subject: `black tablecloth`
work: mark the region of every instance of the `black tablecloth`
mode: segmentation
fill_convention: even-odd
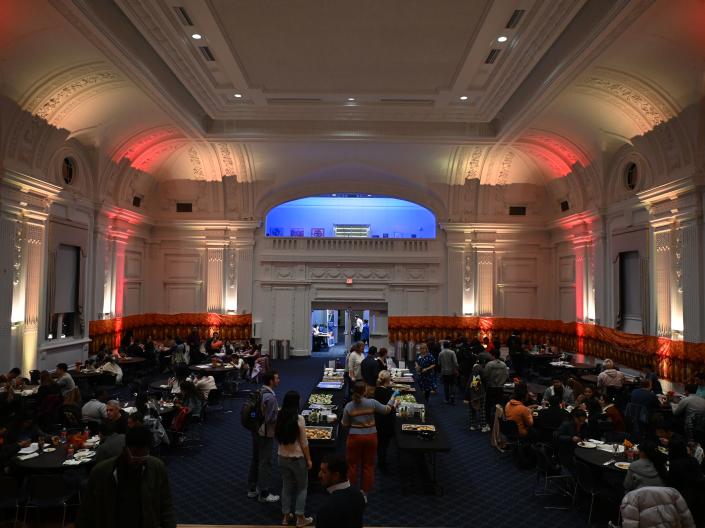
[[[450,444],[446,435],[432,417],[426,417],[426,422],[421,422],[420,418],[402,418],[398,416],[395,422],[395,432],[398,449],[412,452],[446,452],[450,451]],[[417,424],[423,423],[436,426],[436,435],[430,439],[423,438],[414,432],[406,432],[401,430],[402,424]]]
[[[67,445],[61,445],[56,447],[55,451],[49,453],[45,452],[36,457],[25,460],[21,460],[17,458],[13,459],[12,464],[19,470],[31,472],[39,472],[62,471],[71,468],[88,468],[92,466],[95,456],[82,463],[77,465],[64,465],[63,463],[67,458]]]
[[[614,460],[617,462],[624,462],[628,461],[624,452],[615,454],[613,451],[608,452],[595,448],[586,448],[576,447],[574,452],[575,458],[595,467],[620,472],[626,475],[626,470],[619,469],[612,464],[605,466],[604,463],[610,460]]]

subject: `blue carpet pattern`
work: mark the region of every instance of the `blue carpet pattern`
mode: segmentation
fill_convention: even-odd
[[[393,443],[389,458],[391,468],[388,476],[377,473],[375,487],[370,495],[364,522],[369,526],[446,527],[466,527],[473,526],[550,528],[584,526],[587,516],[586,512],[546,510],[541,502],[533,496],[535,473],[518,471],[507,456],[499,459],[489,444],[488,434],[468,431],[467,407],[461,404],[451,406],[443,404],[442,395],[431,396],[430,408],[448,434],[452,447],[452,452],[438,455],[438,478],[445,491],[442,496],[424,495],[422,490],[409,495],[402,495]],[[210,412],[205,424],[192,427],[190,436],[197,435],[201,445],[166,458],[170,476],[178,523],[192,524],[280,524],[280,504],[262,504],[246,497],[250,450],[250,436],[239,424],[240,399],[226,400],[225,412]],[[277,391],[280,399],[287,390],[298,390],[305,398],[318,379],[325,360],[314,358],[275,361],[275,367],[281,374],[281,383]],[[318,485],[309,490],[306,513],[314,515],[326,496]],[[274,481],[277,494],[280,484],[279,476],[275,468]]]

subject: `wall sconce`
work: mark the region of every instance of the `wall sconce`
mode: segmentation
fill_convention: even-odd
[[[66,335],[65,334],[61,334],[60,337],[62,339],[66,338]]]
[[[227,314],[230,315],[235,315],[236,313],[236,311],[234,310],[227,310]]]
[[[47,340],[52,340],[53,338],[53,333],[52,335],[51,333],[47,335]]]

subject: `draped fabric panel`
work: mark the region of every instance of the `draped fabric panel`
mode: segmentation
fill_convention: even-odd
[[[207,339],[214,331],[218,331],[225,340],[242,340],[251,337],[252,319],[251,314],[237,315],[227,315],[211,313],[187,313],[185,314],[141,314],[111,319],[91,321],[89,327],[89,335],[92,340],[90,347],[92,353],[96,353],[104,343],[110,349],[119,347],[121,337],[127,330],[131,330],[136,339],[144,339],[151,334],[154,340],[160,341],[170,337],[180,336],[183,340],[196,327],[202,341]]]
[[[671,340],[661,337],[630,334],[602,326],[572,322],[568,323],[552,320],[484,317],[420,316],[390,316],[388,320],[389,342],[406,341],[418,342],[431,335],[439,338],[464,336],[470,338],[497,337],[504,343],[513,330],[531,343],[542,344],[548,340],[562,349],[601,358],[611,358],[623,365],[637,369],[650,365],[656,369],[661,378],[683,383],[691,380],[696,372],[705,370],[705,344]]]

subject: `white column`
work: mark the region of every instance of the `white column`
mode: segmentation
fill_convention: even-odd
[[[593,245],[594,249],[593,256],[593,278],[592,291],[595,313],[593,318],[596,324],[603,324],[608,321],[606,301],[607,297],[606,292],[607,285],[606,280],[606,270],[608,269],[606,247],[604,232],[604,224],[595,235]]]
[[[465,266],[464,258],[465,256],[463,243],[449,241],[447,247],[447,308],[446,313],[461,315],[464,313],[463,301],[464,295],[464,280],[465,276],[464,272]]]
[[[15,249],[17,220],[13,217],[8,215],[3,215],[0,219],[0,267],[0,372],[6,372],[17,364],[19,357],[15,357],[15,349],[12,342],[16,327],[17,313],[13,313],[17,304],[14,298],[17,290],[14,283],[15,277],[15,264],[21,264],[21,261],[16,261],[16,253]]]
[[[25,309],[24,324],[22,332],[22,371],[26,372],[37,367],[37,346],[40,316],[41,301],[45,290],[43,286],[45,280],[43,276],[44,258],[45,229],[44,224],[31,222],[26,225],[26,236],[25,241],[26,255],[24,260],[26,267],[25,290]]]
[[[206,304],[208,312],[217,313],[222,313],[224,309],[224,249],[221,247],[213,247],[209,246],[207,249],[207,300]]]
[[[238,279],[237,256],[237,251],[232,242],[225,252],[226,256],[225,299],[225,308],[227,312],[236,312],[238,307],[237,304],[237,289]]]
[[[237,261],[237,311],[240,313],[252,313],[252,298],[253,276],[253,242],[246,242],[241,245],[239,243],[236,251]]]
[[[662,336],[671,337],[671,228],[661,228],[654,233],[654,249],[655,253],[654,272],[654,301],[656,309],[656,330],[658,336]]]
[[[477,316],[492,315],[495,313],[494,301],[495,299],[495,251],[493,246],[483,245],[479,247],[476,246],[477,264],[476,310]]]
[[[463,285],[462,283],[463,292],[462,305],[463,309],[461,313],[464,315],[475,315],[475,297],[476,275],[476,263],[477,261],[474,249],[470,248],[463,253]]]
[[[688,221],[681,227],[682,235],[682,294],[684,325],[684,340],[694,342],[702,342],[705,338],[705,334],[700,324],[703,316],[702,305],[703,300],[702,283],[701,279],[703,271],[701,255],[702,251],[701,245],[702,231],[699,224],[695,221]]]

